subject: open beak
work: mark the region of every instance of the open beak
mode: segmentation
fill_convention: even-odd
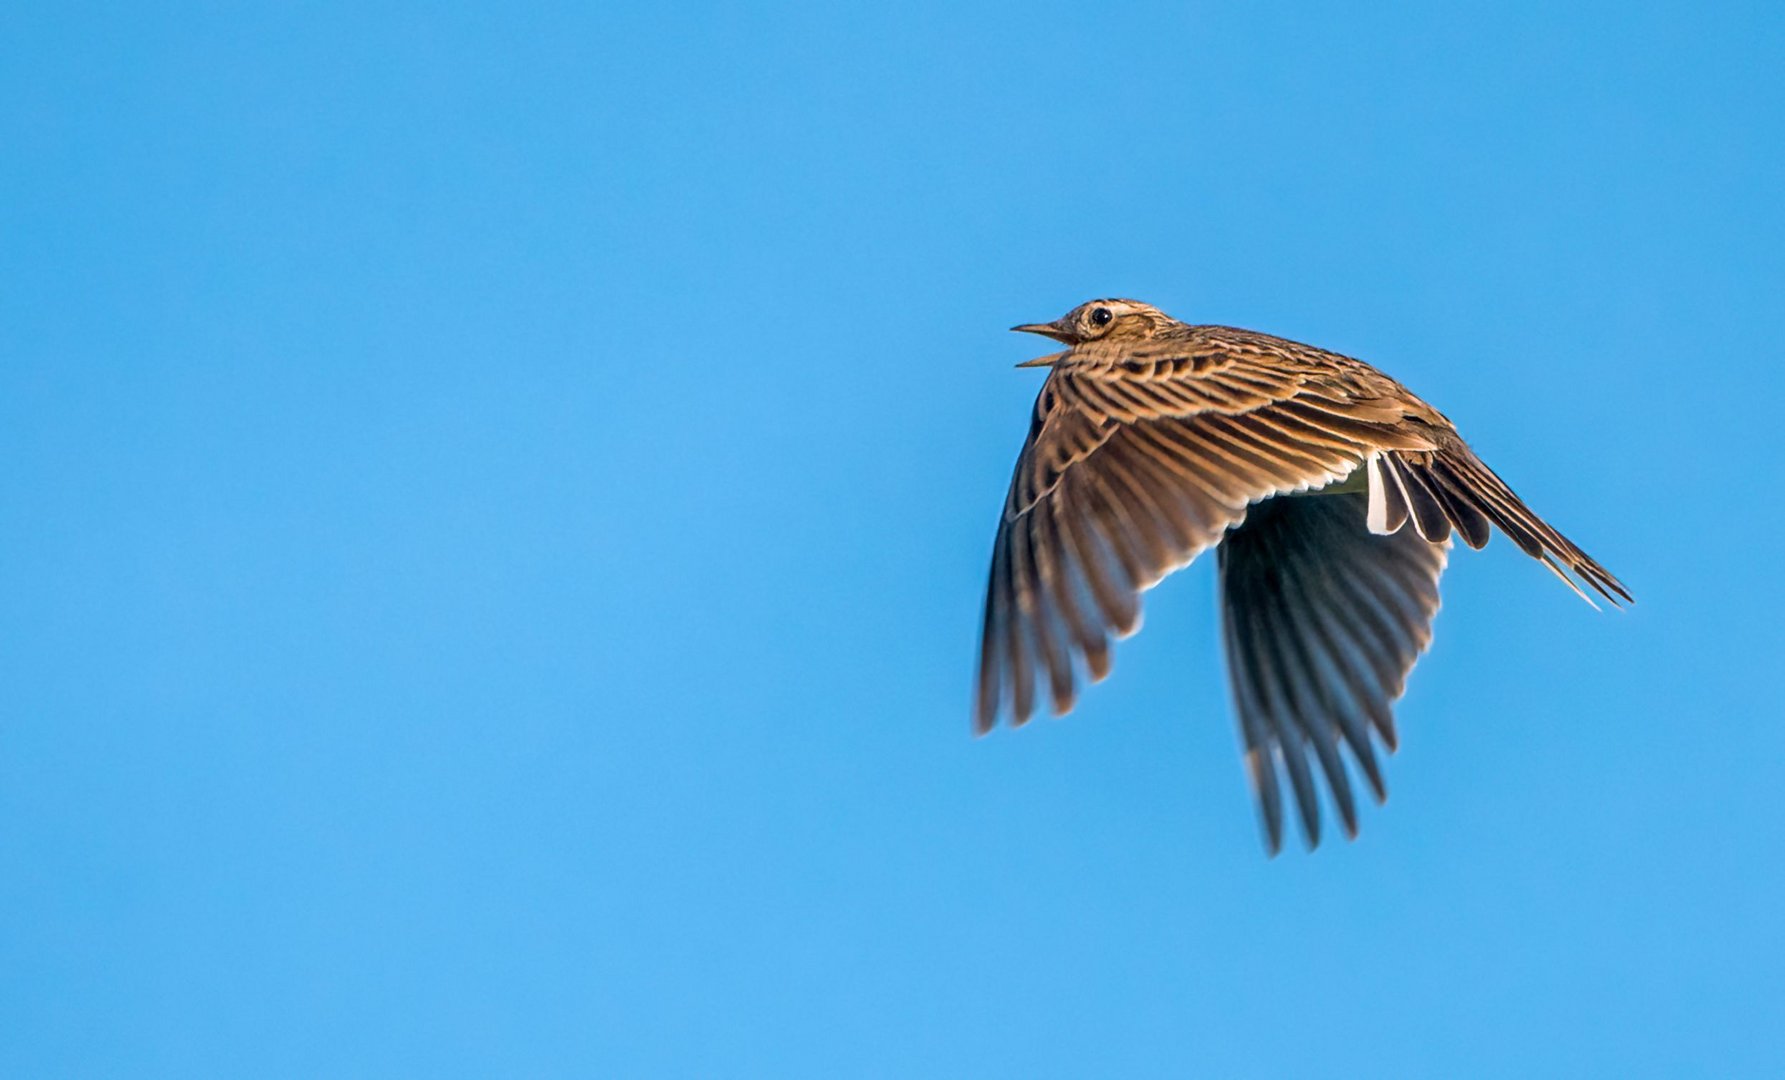
[[[1020,332],[1036,334],[1052,338],[1064,344],[1072,344],[1069,332],[1058,321],[1049,323],[1022,324],[1010,328],[1014,332]]]

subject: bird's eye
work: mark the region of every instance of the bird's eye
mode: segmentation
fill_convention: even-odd
[[[1096,327],[1105,327],[1113,321],[1113,313],[1107,307],[1096,307],[1090,313],[1090,322]]]

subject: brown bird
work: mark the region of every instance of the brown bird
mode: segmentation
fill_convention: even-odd
[[[1468,447],[1447,417],[1363,361],[1264,334],[1221,326],[1183,324],[1144,302],[1106,298],[1085,303],[1054,322],[1013,327],[1055,339],[1069,348],[1018,366],[1049,366],[996,532],[984,616],[975,713],[976,731],[988,732],[1006,704],[1014,726],[1031,718],[1038,679],[1045,679],[1055,715],[1067,714],[1076,700],[1079,664],[1095,683],[1111,671],[1110,639],[1134,634],[1140,624],[1140,594],[1216,544],[1223,634],[1247,771],[1272,855],[1283,840],[1279,769],[1292,788],[1309,848],[1318,846],[1321,825],[1314,770],[1322,774],[1348,837],[1357,835],[1356,805],[1341,748],[1347,748],[1378,802],[1387,796],[1371,733],[1392,753],[1398,744],[1391,707],[1430,636],[1452,533],[1479,550],[1495,527],[1589,601],[1574,578],[1615,605],[1632,597],[1612,575],[1528,508]]]

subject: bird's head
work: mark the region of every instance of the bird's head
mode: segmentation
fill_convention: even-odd
[[[1013,326],[1012,331],[1041,334],[1072,347],[1099,340],[1138,341],[1148,339],[1177,324],[1174,319],[1149,304],[1127,299],[1097,299],[1080,305],[1053,322]]]

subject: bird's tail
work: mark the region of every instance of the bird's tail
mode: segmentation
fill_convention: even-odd
[[[1594,603],[1577,582],[1583,583],[1615,606],[1633,602],[1630,593],[1613,575],[1530,509],[1461,439],[1451,436],[1432,451],[1385,451],[1369,459],[1367,527],[1379,534],[1393,533],[1409,522],[1426,541],[1441,542],[1454,531],[1474,549],[1484,546],[1495,526],[1530,556],[1539,560],[1585,600]]]

